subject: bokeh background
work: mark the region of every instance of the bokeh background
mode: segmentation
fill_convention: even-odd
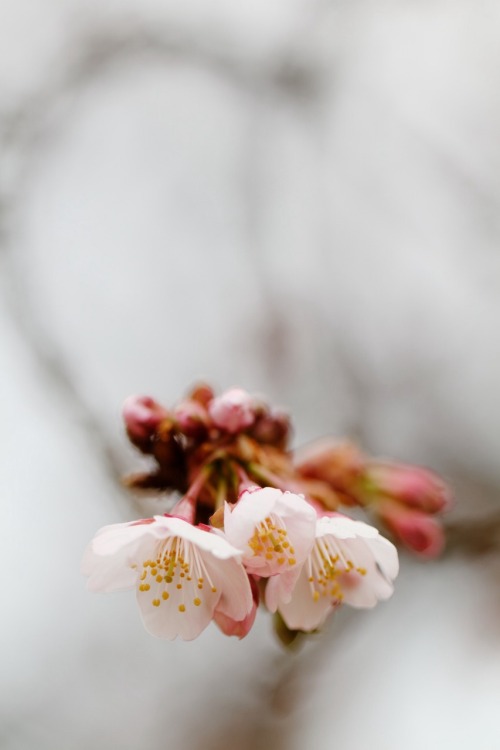
[[[211,0],[105,0],[0,0],[0,458],[2,596],[0,694],[1,750],[213,750],[220,748],[276,750],[421,750],[497,750],[500,746],[500,176],[500,6],[493,0]],[[132,499],[119,485],[119,475],[138,468],[140,460],[127,446],[120,422],[121,401],[131,392],[147,393],[170,405],[200,376],[223,388],[239,384],[291,409],[298,444],[325,434],[351,435],[373,454],[426,464],[445,475],[455,488],[458,503],[449,518],[449,545],[442,561],[423,564],[405,556],[394,598],[372,612],[343,612],[297,653],[288,654],[276,643],[264,613],[245,642],[234,642],[210,627],[194,644],[160,642],[144,633],[132,595],[88,595],[78,569],[82,551],[98,526],[141,516],[156,501]]]

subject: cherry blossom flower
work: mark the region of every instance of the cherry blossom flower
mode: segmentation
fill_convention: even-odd
[[[248,571],[262,577],[276,576],[280,578],[284,589],[291,590],[299,574],[301,566],[313,546],[316,513],[309,503],[300,495],[270,487],[244,490],[233,510],[226,502],[224,517],[224,531],[228,540],[242,551],[243,562]]]
[[[137,598],[145,628],[155,636],[172,640],[178,636],[184,640],[192,640],[202,633],[217,612],[235,622],[243,621],[253,610],[253,599],[248,577],[241,563],[241,553],[222,536],[204,528],[194,526],[180,518],[169,516],[157,516],[141,521],[107,526],[98,531],[85,553],[82,565],[82,572],[89,577],[88,589],[97,593],[136,588]]]
[[[379,601],[389,598],[393,591],[392,583],[398,572],[398,558],[396,548],[373,527],[338,514],[319,517],[316,523],[316,536],[313,548],[302,567],[296,583],[291,592],[284,587],[279,577],[270,578],[266,588],[266,606],[273,612],[278,610],[287,626],[294,630],[312,631],[321,626],[330,612],[342,602],[357,608],[371,608]]]

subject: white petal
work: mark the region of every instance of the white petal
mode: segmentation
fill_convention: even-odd
[[[223,532],[215,533],[211,531],[201,529],[179,518],[164,516],[155,516],[155,526],[159,537],[164,536],[166,531],[171,536],[176,536],[194,544],[197,547],[210,553],[216,557],[223,560],[231,558],[240,558],[242,553],[240,549],[238,549],[231,544]]]
[[[81,567],[82,573],[89,578],[87,585],[88,590],[103,593],[127,589],[133,586],[137,578],[137,569],[141,556],[139,552],[146,538],[145,525],[118,524],[105,527],[98,532],[87,548],[84,554]]]
[[[89,591],[107,593],[114,591],[124,590],[133,587],[137,578],[137,569],[132,567],[135,563],[131,561],[125,553],[112,556],[97,556],[90,550],[86,550],[82,567],[85,575],[90,577],[87,583],[87,588]]]
[[[253,603],[253,599],[250,585],[246,571],[241,564],[233,560],[229,560],[222,565],[216,561],[210,562],[206,559],[206,566],[216,587],[221,590],[221,596],[216,606],[217,610],[221,612],[234,620],[240,621],[246,617],[252,609]]]
[[[146,521],[132,522],[109,525],[98,530],[89,546],[96,555],[113,555],[121,549],[140,539],[144,536],[151,533],[151,527],[155,526],[154,522]]]
[[[219,594],[209,592],[198,600],[202,601],[197,607],[194,602],[199,592],[194,582],[192,586],[184,586],[183,590],[178,590],[175,585],[169,588],[169,597],[166,601],[162,598],[166,587],[160,584],[151,586],[150,590],[146,592],[137,589],[137,599],[144,625],[149,632],[157,637],[172,640],[178,636],[184,640],[193,640],[205,629],[212,619],[215,606]],[[160,602],[156,606],[153,602]]]
[[[393,580],[397,577],[399,570],[399,561],[396,547],[389,541],[380,535],[371,541],[370,546],[373,552],[376,561],[385,575],[391,580]]]
[[[321,626],[327,617],[333,610],[332,602],[330,598],[321,596],[318,600],[314,600],[308,580],[308,573],[304,565],[293,592],[291,600],[287,603],[282,603],[278,609],[287,627],[293,630],[302,630],[308,632],[316,629]]]
[[[275,612],[280,604],[289,602],[292,596],[298,578],[302,571],[302,567],[294,571],[288,571],[280,575],[270,577],[266,586],[265,595],[265,600],[266,606],[271,612]]]
[[[379,533],[377,529],[367,524],[339,514],[331,516],[325,515],[318,519],[316,534],[319,537],[330,534],[338,539],[353,539],[357,537],[361,537],[369,539],[377,537]]]

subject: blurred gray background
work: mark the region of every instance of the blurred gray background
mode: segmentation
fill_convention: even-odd
[[[1,620],[1,750],[215,750],[219,748],[278,750],[467,750],[500,748],[500,334],[500,5],[492,0],[336,0],[211,0],[106,0],[0,0],[0,492],[4,509],[0,549],[5,610]],[[426,464],[447,476],[459,499],[448,521],[450,542],[444,560],[423,564],[404,556],[394,599],[369,613],[342,612],[297,654],[283,653],[263,612],[248,638],[239,644],[210,627],[194,644],[158,642],[142,629],[133,595],[88,595],[78,569],[83,548],[99,526],[134,518],[161,506],[132,499],[121,489],[118,478],[141,463],[125,442],[120,421],[121,402],[131,392],[147,393],[170,405],[200,376],[222,388],[238,384],[291,408],[298,443],[330,433],[355,437],[372,453]]]

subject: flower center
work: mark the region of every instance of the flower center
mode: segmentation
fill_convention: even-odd
[[[139,592],[152,596],[151,605],[157,607],[166,602],[172,606],[177,606],[178,611],[182,613],[189,607],[199,607],[207,598],[217,593],[217,589],[212,580],[201,555],[194,545],[178,537],[171,537],[158,544],[156,558],[143,561],[143,569],[138,582]]]
[[[340,544],[332,537],[320,537],[316,541],[312,551],[307,561],[308,571],[308,580],[313,600],[318,602],[321,597],[328,597],[332,599],[332,603],[341,603],[343,599],[342,587],[340,577],[350,573],[356,573],[362,576],[366,575],[366,569],[358,566],[346,555]]]
[[[254,532],[248,543],[253,552],[254,556],[259,556],[263,557],[270,563],[274,562],[281,566],[287,565],[292,566],[296,565],[296,560],[294,556],[295,552],[289,541],[286,528],[280,518],[271,514],[255,526]]]

